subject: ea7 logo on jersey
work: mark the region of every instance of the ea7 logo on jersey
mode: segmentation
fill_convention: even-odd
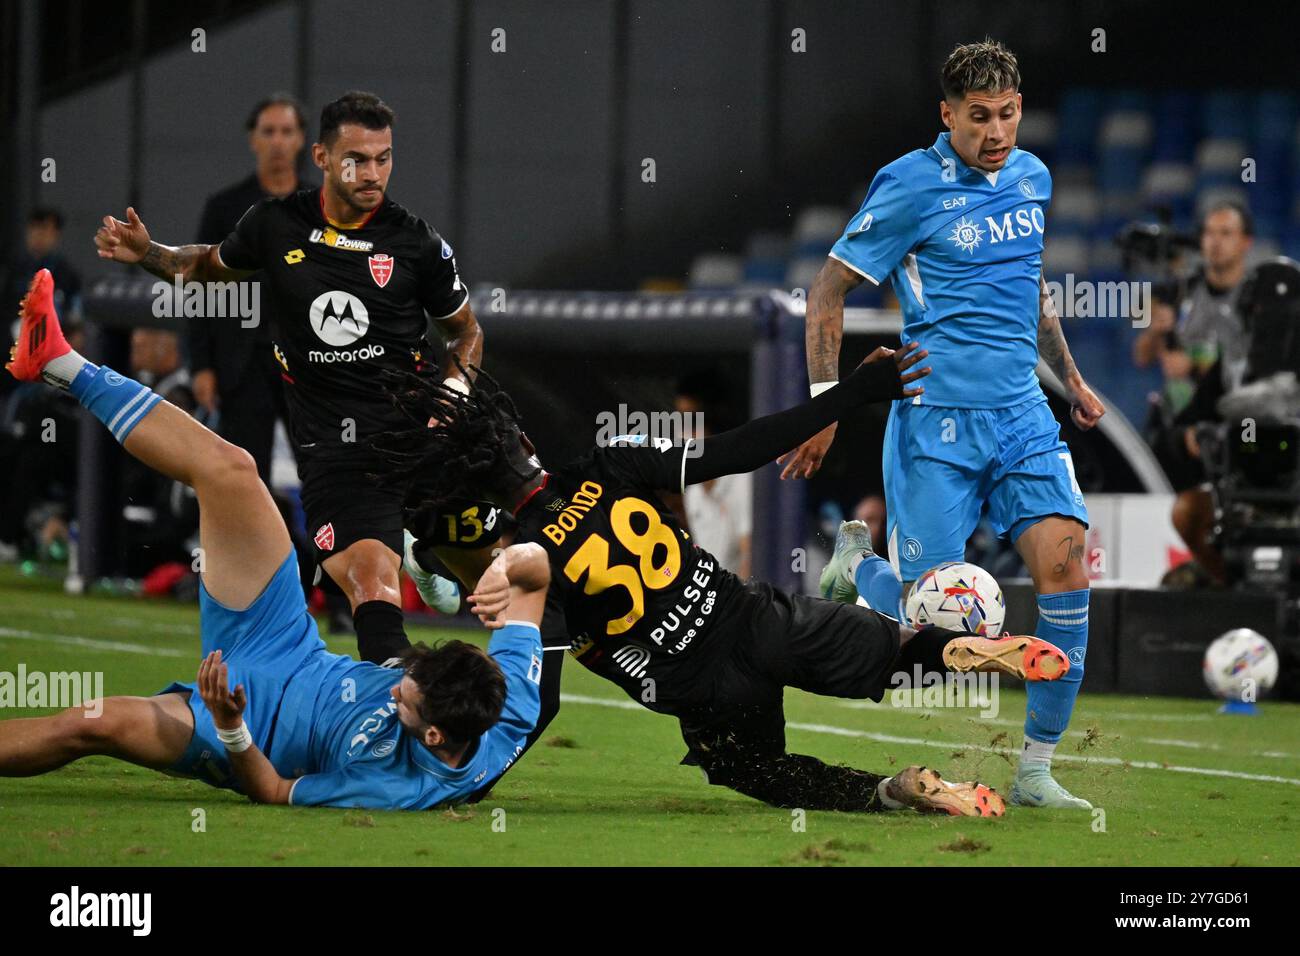
[[[313,302],[309,311],[311,327],[318,337],[328,345],[339,347],[350,345],[365,335],[369,326],[368,310],[359,298],[345,291],[336,290],[321,294]]]
[[[950,210],[961,207],[965,207],[967,203],[967,196],[958,196],[943,200],[943,206],[945,210]]]
[[[391,255],[385,254],[375,254],[370,256],[368,260],[370,272],[375,282],[381,288],[385,288],[394,273],[395,261]]]

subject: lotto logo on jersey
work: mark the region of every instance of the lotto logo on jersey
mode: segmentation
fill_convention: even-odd
[[[395,261],[391,255],[385,254],[373,254],[368,259],[370,272],[375,282],[381,288],[385,288],[394,273]]]
[[[334,549],[335,537],[334,530],[331,523],[327,523],[319,528],[314,536],[314,541],[317,547],[323,551],[330,551]]]

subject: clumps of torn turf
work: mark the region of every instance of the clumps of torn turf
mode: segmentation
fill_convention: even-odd
[[[843,853],[872,853],[871,845],[863,843],[850,843],[837,838],[832,838],[827,840],[807,845],[787,858],[787,862],[828,866],[844,862]]]
[[[1076,752],[1081,753],[1093,748],[1100,746],[1106,742],[1106,739],[1098,726],[1095,724],[1086,728],[1082,737],[1075,746]],[[1118,740],[1117,736],[1112,739]]]
[[[1226,795],[1223,791],[1210,791],[1205,794],[1205,798],[1209,800],[1222,800],[1226,799]]]
[[[966,853],[977,853],[986,852],[991,849],[990,845],[970,838],[959,833],[953,841],[936,847],[941,852]]]
[[[573,749],[578,749],[578,744],[572,738],[564,736],[553,736],[546,738],[546,745],[554,748]]]
[[[443,819],[456,822],[465,822],[473,819],[475,815],[473,809],[464,809],[462,812],[455,807],[448,807],[441,815]]]
[[[343,825],[360,828],[372,828],[376,825],[373,815],[354,811],[347,811],[343,817]]]

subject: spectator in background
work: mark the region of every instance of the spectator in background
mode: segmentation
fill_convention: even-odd
[[[732,569],[742,581],[752,576],[751,546],[752,524],[752,476],[746,473],[726,476],[703,483],[687,486],[683,496],[688,528],[700,546],[718,558],[720,566]],[[725,406],[726,388],[715,369],[707,373],[685,376],[677,385],[674,410],[685,417],[685,437],[692,437],[696,429],[692,426],[699,414],[702,426],[698,431],[704,436],[728,428]]]
[[[864,522],[868,527],[876,553],[888,553],[883,550],[887,545],[886,538],[887,517],[886,502],[883,496],[879,494],[869,494],[861,499],[854,508],[853,519]]]
[[[1226,373],[1240,375],[1245,367],[1242,320],[1236,306],[1236,293],[1246,273],[1246,260],[1253,241],[1253,221],[1247,208],[1233,201],[1225,200],[1210,205],[1202,221],[1200,232],[1202,267],[1187,280],[1156,291],[1152,305],[1152,322],[1134,342],[1134,361],[1142,369],[1159,363],[1165,379],[1163,400],[1168,414],[1175,417],[1186,407],[1197,384],[1222,356]]]
[[[152,470],[133,457],[126,456],[123,461],[123,505],[120,517],[121,572],[131,578],[143,578],[160,565],[182,561],[187,568],[192,560],[189,544],[198,531],[198,509],[192,488]],[[182,364],[179,339],[176,333],[164,330],[138,328],[132,332],[130,347],[131,376],[151,388],[165,399],[190,414],[197,410],[189,374]]]
[[[267,314],[264,303],[257,327],[245,328],[239,320],[197,319],[190,328],[189,352],[194,394],[198,404],[217,417],[216,431],[227,440],[246,449],[253,457],[263,480],[269,485],[276,419],[288,421],[279,366],[275,359],[271,326],[276,318]],[[276,93],[255,105],[247,120],[248,140],[257,165],[254,174],[211,196],[204,207],[196,239],[200,243],[222,243],[250,207],[267,197],[283,197],[300,189],[299,162],[306,140],[306,119],[300,104],[288,93]],[[259,281],[256,273],[244,281]]]
[[[61,316],[65,316],[75,325],[81,318],[81,276],[59,249],[62,236],[63,218],[59,210],[48,207],[37,207],[30,212],[27,219],[24,249],[5,268],[0,290],[6,309],[15,309],[24,296],[33,275],[41,268],[50,269],[55,281],[55,304]],[[4,325],[2,348],[6,361],[18,323],[11,310]],[[12,392],[21,385],[11,375],[0,375],[0,397]]]

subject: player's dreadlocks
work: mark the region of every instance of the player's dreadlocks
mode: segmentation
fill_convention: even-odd
[[[487,497],[504,502],[517,487],[535,477],[542,469],[522,446],[519,414],[513,400],[486,371],[470,366],[476,377],[467,394],[413,373],[389,370],[382,378],[386,392],[411,426],[377,434],[373,445],[391,466],[383,480],[407,487],[407,509],[437,505],[450,499]]]

